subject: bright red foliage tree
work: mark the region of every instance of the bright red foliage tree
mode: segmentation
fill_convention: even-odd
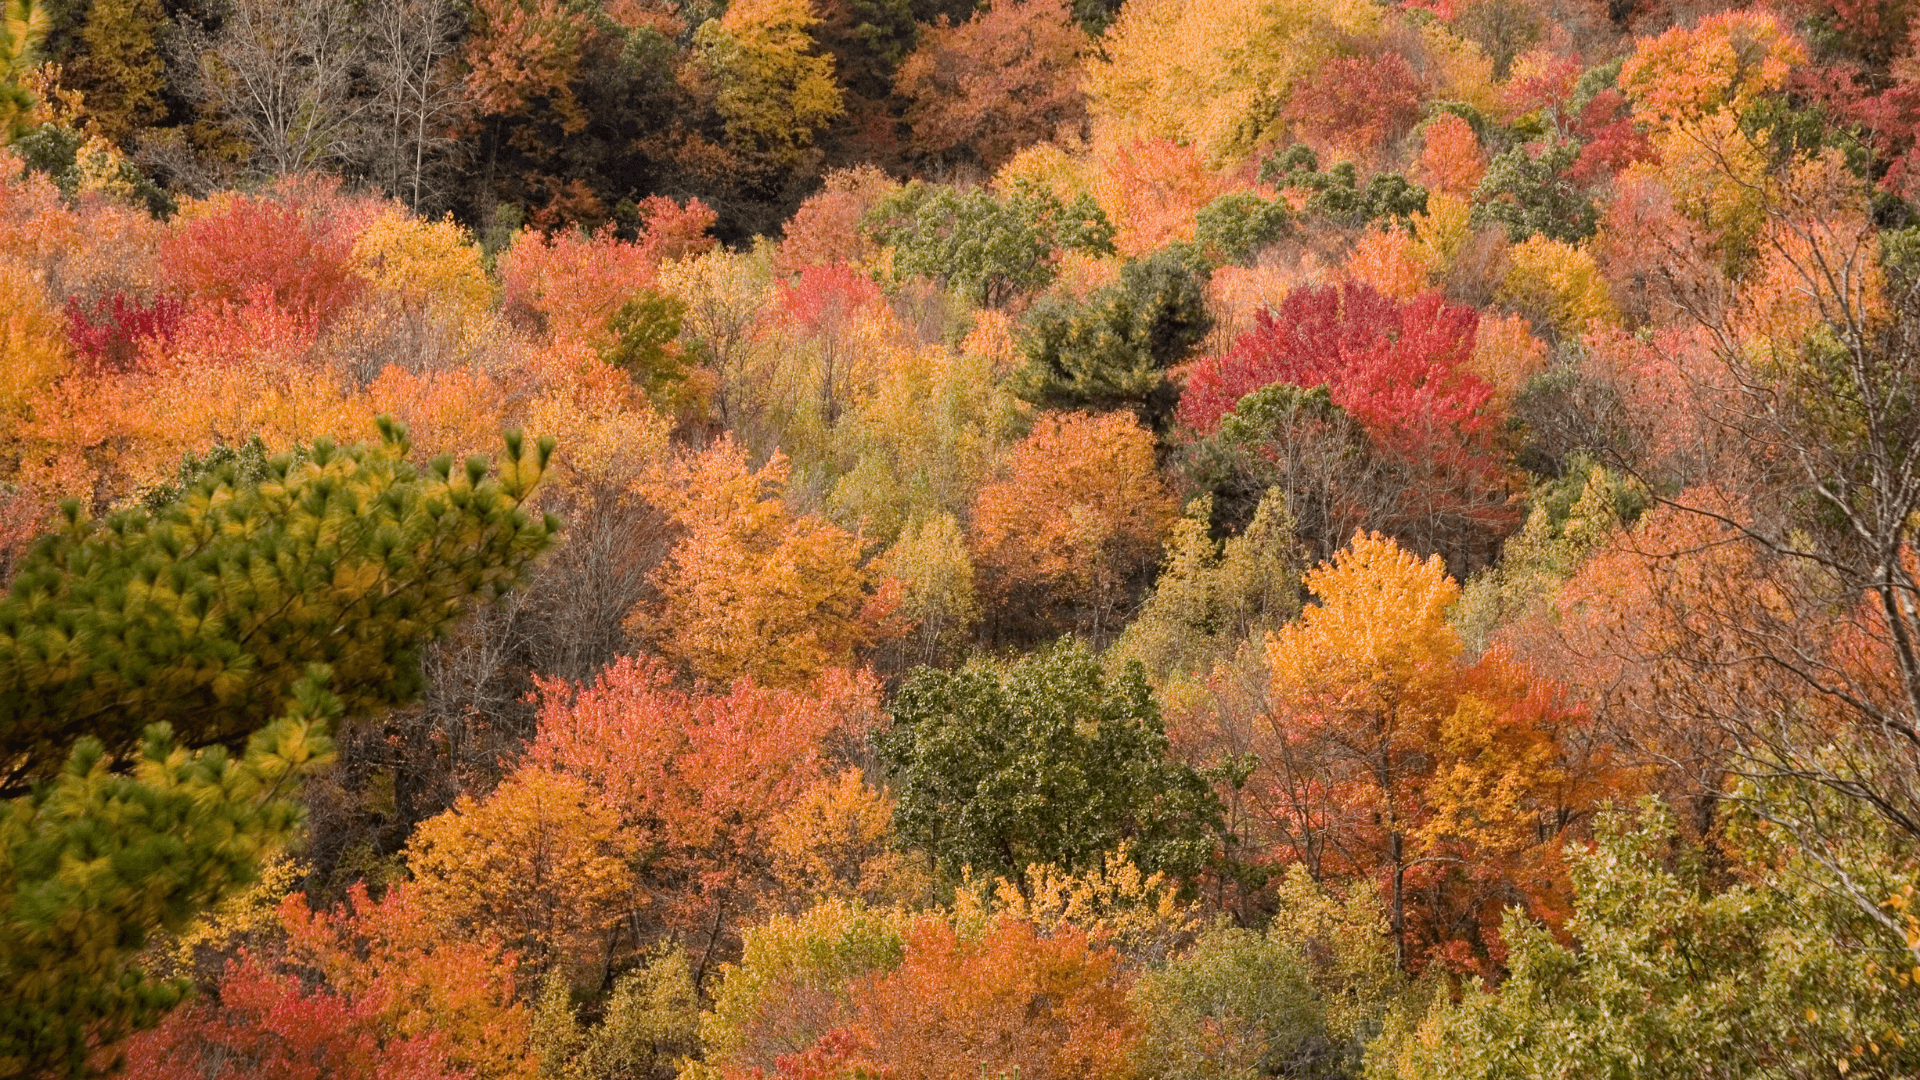
[[[216,988],[217,1000],[203,1000],[169,1014],[157,1029],[135,1036],[128,1045],[125,1076],[132,1080],[176,1080],[183,1077],[223,1080],[266,1077],[282,1080],[446,1080],[473,1075],[450,1064],[443,1032],[401,1034],[386,1025],[373,997],[348,998],[323,987],[309,989],[293,974],[274,970],[245,953],[228,965]]]
[[[1514,515],[1504,502],[1506,475],[1496,438],[1504,421],[1489,383],[1470,369],[1479,315],[1472,309],[1448,305],[1434,292],[1403,302],[1363,284],[1293,290],[1275,309],[1262,313],[1225,355],[1193,364],[1177,413],[1178,422],[1199,437],[1211,436],[1244,396],[1277,383],[1307,389],[1324,386],[1333,404],[1362,429],[1378,468],[1373,475],[1343,482],[1368,486],[1335,494],[1361,508],[1352,524],[1368,523],[1426,550],[1446,549],[1450,558],[1472,563],[1481,535],[1510,526]]]
[[[91,374],[123,372],[132,367],[149,341],[163,346],[172,340],[187,310],[184,302],[172,297],[160,296],[147,303],[120,291],[89,306],[76,297],[70,298],[67,305],[68,333],[82,371]]]
[[[351,232],[333,225],[319,209],[294,199],[263,196],[235,198],[211,214],[191,220],[161,242],[160,265],[167,283],[194,303],[244,303],[268,295],[280,306],[310,314],[323,324],[346,309],[368,284],[353,268]]]

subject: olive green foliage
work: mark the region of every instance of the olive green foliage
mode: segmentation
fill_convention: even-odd
[[[1114,227],[1090,196],[1083,193],[1066,203],[1042,186],[1022,178],[1002,198],[985,189],[961,190],[914,181],[888,197],[868,216],[868,227],[878,242],[893,249],[893,273],[900,279],[923,277],[943,281],[975,303],[997,306],[1014,296],[1044,287],[1055,278],[1055,252],[1066,250],[1111,255]]]
[[[1327,1033],[1325,1013],[1300,954],[1284,942],[1247,929],[1227,926],[1204,933],[1187,954],[1141,980],[1132,993],[1146,1027],[1134,1051],[1144,1076],[1201,1080],[1257,1080],[1267,1077],[1301,1077],[1335,1075],[1343,1054]]]
[[[896,800],[895,827],[903,839],[929,850],[947,872],[1025,881],[1028,866],[1045,865],[1068,871],[1095,868],[1124,841],[1141,870],[1187,876],[1198,873],[1213,855],[1221,812],[1216,796],[1199,772],[1172,759],[1158,709],[1139,664],[1128,664],[1112,678],[1083,646],[1063,643],[1004,666],[977,663],[954,673],[922,668],[909,678],[893,702],[893,727],[875,737]]]
[[[57,771],[75,734],[93,735],[113,754],[133,748],[148,725],[167,722],[182,745],[246,740],[313,662],[331,666],[334,691],[351,715],[406,701],[420,688],[419,652],[473,601],[507,590],[554,537],[557,521],[529,517],[521,507],[540,477],[553,445],[510,436],[497,477],[479,457],[456,469],[444,456],[423,473],[407,462],[404,431],[383,421],[381,444],[343,449],[321,440],[303,457],[276,457],[258,482],[242,482],[232,462],[212,470],[157,515],[131,509],[94,522],[69,503],[61,530],[40,540],[20,564],[9,596],[0,603],[0,750],[6,763],[2,784],[14,792]]]
[[[1207,495],[1193,502],[1168,541],[1166,560],[1154,590],[1111,651],[1110,659],[1138,660],[1154,680],[1207,674],[1213,664],[1229,657],[1242,644],[1298,615],[1304,558],[1294,535],[1294,523],[1283,492],[1271,488],[1262,498],[1248,527],[1223,542],[1212,539],[1213,499]]]
[[[1279,199],[1267,200],[1251,192],[1241,191],[1222,195],[1198,211],[1195,218],[1197,242],[1214,258],[1223,263],[1247,263],[1263,249],[1286,236],[1292,229],[1292,215],[1286,204]]]
[[[224,443],[215,443],[204,454],[186,453],[172,480],[155,484],[141,495],[139,501],[149,515],[159,515],[192,488],[213,476],[224,467],[231,466],[233,482],[242,486],[258,484],[267,478],[275,456],[258,435],[237,447]],[[287,452],[290,459],[299,460],[305,451],[297,447]]]
[[[1194,249],[1180,245],[1122,267],[1119,280],[1079,302],[1059,297],[1038,306],[1029,317],[1029,333],[1023,346],[1028,361],[1016,387],[1025,399],[1046,407],[1108,409],[1131,406],[1151,427],[1163,427],[1179,394],[1166,374],[1204,340],[1214,323],[1206,302],[1206,285],[1211,272]]]
[[[1380,221],[1410,229],[1413,214],[1426,212],[1428,191],[1398,174],[1380,172],[1371,177],[1363,189],[1359,184],[1356,168],[1352,162],[1341,162],[1328,171],[1320,171],[1318,157],[1308,146],[1296,145],[1265,160],[1259,173],[1260,179],[1283,188],[1300,188],[1310,192],[1305,212],[1309,216],[1319,216],[1337,225],[1358,228]]]
[[[1516,243],[1536,234],[1573,244],[1593,235],[1597,228],[1598,207],[1566,174],[1581,151],[1578,142],[1551,140],[1535,155],[1526,144],[1515,144],[1493,158],[1475,193],[1471,223],[1476,228],[1491,224],[1505,225],[1509,240]]]
[[[1541,482],[1529,493],[1530,512],[1521,532],[1503,543],[1501,562],[1475,575],[1464,587],[1450,619],[1471,651],[1484,650],[1496,629],[1540,603],[1549,602],[1561,584],[1570,579],[1583,560],[1611,537],[1617,528],[1633,522],[1646,505],[1645,489],[1578,454],[1565,477]]]
[[[259,863],[285,841],[303,811],[293,797],[298,776],[330,758],[325,722],[339,713],[339,701],[324,689],[329,672],[318,664],[290,689],[292,701],[283,716],[254,734],[243,757],[234,758],[222,746],[191,753],[178,745],[168,724],[152,724],[128,761],[115,762],[98,739],[82,738],[59,773],[0,809],[0,1077],[28,1075],[85,1076],[96,1048],[153,1022],[189,991],[190,979],[152,980],[137,965],[138,954],[152,930],[181,931],[195,914],[252,881]]]
[[[601,353],[604,361],[627,372],[649,395],[656,395],[687,379],[685,358],[675,346],[681,332],[687,308],[685,301],[653,290],[646,290],[627,302],[608,319],[614,341]]]
[[[1201,935],[1192,948],[1164,968],[1144,976],[1132,994],[1144,1027],[1134,1055],[1142,1077],[1170,1080],[1259,1080],[1263,1078],[1331,1078],[1357,1075],[1366,1046],[1407,986],[1385,933],[1386,919],[1376,893],[1360,886],[1342,894],[1318,883],[1297,863],[1275,882],[1273,916],[1263,933],[1223,925]]]
[[[156,216],[171,214],[176,207],[176,201],[127,158],[111,152],[101,153],[99,142],[65,124],[47,123],[22,130],[9,147],[29,171],[45,174],[68,198],[78,198],[85,183],[103,183],[110,189],[130,194]]]
[[[1912,1019],[1920,1013],[1920,986],[1909,976],[1915,957],[1874,918],[1821,884],[1825,874],[1779,847],[1747,868],[1747,879],[1717,891],[1708,888],[1699,847],[1679,841],[1667,810],[1649,802],[1636,815],[1618,811],[1602,817],[1595,848],[1572,858],[1575,911],[1565,927],[1573,946],[1510,913],[1505,927],[1510,975],[1498,990],[1472,989],[1457,1006],[1441,997],[1416,1029],[1376,1043],[1367,1057],[1369,1077],[1499,1079],[1579,1076],[1657,1078],[1812,1077],[1894,1077],[1920,1074],[1920,1039],[1912,1038]],[[1891,894],[1903,874],[1895,847],[1882,842],[1877,873],[1855,879]],[[1764,830],[1745,838],[1762,851],[1772,847]]]
[[[599,1023],[586,1023],[577,1015],[568,978],[557,968],[545,978],[537,1005],[533,1041],[542,1061],[543,1075],[558,1080],[633,1080],[674,1075],[677,1061],[689,1055],[697,1046],[699,1019],[698,1001],[685,951],[671,946],[648,958],[645,963],[618,978],[601,1006]]]
[[[85,50],[77,73],[91,121],[106,138],[120,145],[129,144],[135,132],[162,119],[165,69],[160,50],[160,38],[169,22],[159,0],[90,0],[81,34]]]

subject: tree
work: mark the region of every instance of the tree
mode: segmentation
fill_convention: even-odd
[[[877,690],[869,678],[832,672],[809,690],[770,689],[742,680],[726,688],[675,689],[665,663],[621,659],[591,684],[580,687],[542,679],[539,731],[528,754],[529,767],[558,772],[591,786],[599,807],[617,815],[638,869],[641,892],[626,910],[638,913],[646,929],[680,934],[692,951],[696,982],[733,949],[734,925],[770,888],[771,865],[788,813],[825,779],[838,747],[860,737],[878,709]],[[580,887],[564,878],[553,883],[561,891]]]
[[[842,91],[834,79],[833,57],[815,55],[811,31],[820,20],[802,0],[745,0],[729,5],[721,19],[710,19],[696,31],[694,44],[703,72],[717,83],[715,106],[724,120],[727,139],[750,168],[782,172],[801,169],[810,158],[814,133],[843,113]]]
[[[293,688],[285,715],[253,734],[244,757],[234,760],[221,746],[189,753],[165,722],[151,724],[129,762],[115,762],[98,738],[82,737],[58,773],[0,808],[0,994],[0,1076],[93,1076],[95,1057],[133,1031],[153,1024],[191,989],[188,980],[153,980],[142,967],[141,950],[151,932],[182,930],[197,913],[250,882],[261,861],[289,839],[303,809],[292,796],[300,776],[331,757],[326,722],[338,716],[340,702],[324,690],[329,672],[318,664]]]
[[[0,260],[0,347],[8,358],[4,373],[0,373],[0,414],[15,416],[25,412],[31,399],[72,366],[72,349],[57,308],[49,301],[43,281],[27,267],[11,259]]]
[[[87,117],[105,138],[122,146],[130,146],[136,133],[163,117],[162,93],[165,86],[165,66],[161,54],[160,37],[166,25],[166,15],[158,0],[90,0],[81,34],[84,52],[75,68],[76,82],[85,94]]]
[[[1204,496],[1190,505],[1168,541],[1164,563],[1153,591],[1112,648],[1117,657],[1139,661],[1156,684],[1172,678],[1201,676],[1250,640],[1258,640],[1299,612],[1299,577],[1302,559],[1284,492],[1272,488],[1262,497],[1245,529],[1221,543],[1211,539],[1212,499]]]
[[[441,1032],[390,1033],[367,1001],[347,998],[325,989],[311,990],[290,973],[272,970],[250,955],[229,962],[217,983],[217,1002],[199,1002],[170,1014],[159,1029],[134,1039],[124,1075],[136,1080],[156,1080],[192,1074],[214,1080],[261,1074],[297,1080],[339,1077],[348,1080],[450,1080],[462,1074],[449,1066]],[[245,1061],[248,1072],[235,1067]]]
[[[1105,409],[1132,406],[1151,429],[1162,429],[1170,418],[1176,395],[1166,375],[1206,338],[1213,324],[1204,293],[1209,273],[1190,249],[1171,248],[1143,261],[1129,263],[1120,271],[1120,280],[1078,303],[1056,299],[1035,309],[1029,316],[1031,332],[1024,345],[1028,365],[1020,375],[1019,388],[1026,399],[1047,407]]]
[[[791,1076],[814,1064],[864,1066],[909,1080],[972,1080],[979,1075],[1018,1075],[1036,1080],[1115,1080],[1132,1074],[1129,1051],[1138,1027],[1126,999],[1129,980],[1112,949],[1092,942],[1084,932],[1068,924],[1043,937],[1030,923],[1002,918],[976,937],[962,935],[948,919],[928,918],[907,930],[899,966],[853,989],[853,1022],[839,1039],[832,1032],[807,1052],[787,1060]]]
[[[981,487],[974,502],[972,545],[984,593],[1003,605],[1002,612],[1025,621],[1006,626],[1002,632],[1037,634],[1051,627],[1076,624],[1098,634],[1109,628],[1130,588],[1151,568],[1176,507],[1154,465],[1153,437],[1124,413],[1101,414],[1042,414],[1030,436],[1010,452],[1003,477]]]
[[[445,204],[447,194],[443,172],[446,157],[459,145],[451,133],[469,106],[465,84],[452,71],[464,22],[450,0],[385,0],[370,5],[366,68],[374,93],[367,115],[367,145],[360,155],[368,172],[382,188],[419,214]]]
[[[1225,926],[1204,932],[1191,949],[1135,985],[1133,999],[1144,1026],[1136,1053],[1148,1076],[1188,1075],[1199,1080],[1234,1080],[1263,1076],[1316,1076],[1344,1050],[1328,1035],[1325,1011],[1308,976],[1307,960],[1284,941],[1241,928]]]
[[[518,769],[481,801],[463,794],[449,810],[418,825],[407,847],[407,863],[414,876],[412,898],[446,936],[474,932],[496,936],[537,969],[561,971],[574,985],[597,985],[610,959],[609,932],[633,902],[635,882],[630,868],[636,839],[623,828],[620,816],[581,778],[535,767]]]
[[[541,1063],[530,1053],[532,1038],[530,1011],[516,987],[516,960],[495,937],[448,934],[413,897],[410,883],[395,883],[375,902],[363,882],[351,886],[342,905],[316,910],[303,893],[289,896],[278,906],[278,920],[287,937],[281,968],[299,978],[304,986],[319,986],[371,1014],[380,1030],[390,1033],[438,1033],[448,1064],[461,1075],[483,1080],[535,1080]]]
[[[1244,0],[1196,6],[1180,0],[1156,0],[1125,5],[1102,39],[1102,58],[1089,67],[1088,96],[1094,117],[1111,125],[1117,138],[1164,138],[1198,147],[1209,164],[1245,162],[1258,148],[1278,142],[1287,126],[1281,114],[1292,90],[1329,58],[1380,34],[1382,16],[1378,7],[1353,3],[1266,3]]]
[[[996,306],[1052,282],[1060,251],[1112,252],[1112,226],[1092,199],[1082,193],[1069,203],[1031,181],[1017,179],[1010,190],[997,195],[981,188],[964,191],[914,182],[886,198],[874,210],[868,224],[879,243],[894,248],[894,273],[901,278],[920,276],[949,283],[977,304]]]
[[[1427,85],[1399,52],[1383,52],[1372,55],[1331,58],[1293,91],[1282,114],[1303,141],[1328,157],[1337,153],[1369,167],[1380,162],[1391,145],[1405,137],[1419,120]]]
[[[159,255],[166,281],[205,308],[217,303],[250,304],[266,299],[323,327],[344,311],[359,295],[367,283],[354,265],[354,238],[338,225],[331,212],[337,209],[315,199],[263,197],[238,197],[216,211],[182,224],[160,243]]]
[[[776,914],[745,932],[741,960],[725,966],[709,1012],[701,1020],[702,1061],[690,1067],[691,1076],[731,1078],[767,1074],[777,1069],[782,1058],[810,1050],[851,1018],[850,989],[867,976],[892,969],[902,962],[910,917],[901,912],[874,910],[844,901],[830,899],[797,916]]]
[[[827,669],[850,664],[858,650],[891,636],[896,590],[869,567],[860,538],[816,517],[797,515],[784,504],[789,468],[780,454],[759,470],[749,469],[744,449],[726,439],[703,453],[688,455],[669,465],[653,488],[653,497],[685,533],[652,577],[662,600],[657,608],[636,610],[630,621],[649,634],[664,654],[683,663],[699,677],[726,681],[749,676],[767,685],[794,687],[808,684]]]
[[[991,0],[970,19],[956,26],[944,21],[923,31],[918,48],[902,63],[895,79],[895,93],[906,99],[913,148],[919,153],[940,157],[968,156],[986,170],[995,171],[1020,149],[1085,125],[1084,96],[1078,84],[1081,60],[1092,42],[1076,23],[1068,0]]]
[[[1551,907],[1556,891],[1553,837],[1598,796],[1600,776],[1573,752],[1581,716],[1503,655],[1491,654],[1470,667],[1461,663],[1461,644],[1445,617],[1459,592],[1434,556],[1422,562],[1381,536],[1356,536],[1349,548],[1305,576],[1306,586],[1320,601],[1268,639],[1270,729],[1252,745],[1261,759],[1250,784],[1278,837],[1317,878],[1345,872],[1379,876],[1398,962],[1416,971],[1426,959],[1484,960],[1498,943],[1492,936],[1502,904],[1515,900]]]
[[[521,506],[540,479],[553,445],[510,437],[497,479],[477,456],[458,471],[442,457],[424,475],[407,462],[404,430],[383,422],[381,445],[340,448],[322,440],[299,458],[277,456],[260,482],[242,483],[229,465],[215,470],[154,517],[136,509],[91,522],[69,503],[60,531],[42,539],[18,566],[12,591],[0,604],[0,743],[6,750],[5,788],[15,793],[57,770],[71,731],[86,731],[115,753],[134,747],[144,727],[166,721],[186,747],[242,741],[261,724],[261,702],[281,701],[312,663],[331,665],[333,690],[351,716],[404,701],[419,690],[419,649],[443,631],[468,603],[510,590],[559,527],[554,519],[531,520]]]
[[[1497,441],[1500,419],[1491,386],[1471,369],[1478,313],[1447,304],[1433,292],[1409,301],[1392,300],[1367,285],[1295,289],[1221,357],[1194,364],[1176,414],[1179,424],[1201,436],[1246,448],[1255,463],[1247,494],[1254,496],[1277,483],[1289,488],[1289,505],[1303,526],[1321,526],[1306,534],[1323,552],[1347,535],[1330,529],[1360,527],[1385,530],[1422,550],[1441,550],[1453,566],[1467,568],[1486,557],[1486,543],[1506,528],[1514,515],[1504,502],[1505,472]],[[1317,499],[1303,489],[1310,478],[1320,490]],[[1324,387],[1324,404],[1309,399]]]
[[[1030,866],[1050,866],[1069,871],[1101,865],[1102,858],[1124,842],[1143,870],[1192,877],[1212,859],[1219,806],[1206,781],[1194,770],[1171,759],[1158,709],[1137,664],[1110,679],[1083,647],[1059,645],[998,670],[980,663],[952,674],[921,668],[893,699],[893,725],[875,740],[898,802],[894,820],[902,839],[927,849],[948,873],[1005,877],[1025,885]]]
[[[277,457],[260,480],[241,483],[231,465],[214,470],[154,517],[135,509],[92,523],[68,505],[64,530],[42,539],[21,563],[10,596],[0,604],[0,719],[13,791],[32,788],[6,806],[0,830],[0,957],[8,989],[0,1014],[0,1059],[28,1071],[83,1074],[98,1046],[150,1022],[179,999],[181,986],[151,982],[135,964],[143,936],[155,928],[178,929],[195,913],[245,881],[299,819],[289,785],[327,752],[324,721],[402,702],[419,689],[418,650],[473,601],[510,589],[558,525],[530,522],[518,507],[536,485],[551,449],[512,438],[497,481],[478,457],[456,478],[444,460],[425,479],[404,462],[405,435],[387,423],[381,447],[341,449],[319,442],[299,461]],[[282,720],[262,727],[262,702],[292,702]],[[243,741],[249,749],[237,762],[218,744]],[[68,754],[63,744],[77,728],[87,736]],[[131,764],[127,775],[109,771],[116,758]]]
[[[38,62],[40,49],[51,26],[51,18],[46,5],[32,0],[7,0],[0,21],[0,146],[24,134],[33,99],[24,84],[26,76]]]
[[[218,36],[189,38],[197,67],[193,77],[193,93],[208,111],[219,118],[249,147],[255,170],[270,177],[302,174],[336,164],[346,154],[367,103],[352,94],[352,78],[363,57],[366,28],[346,0],[234,0],[221,22]]]
[[[1369,1054],[1367,1075],[1419,1078],[1478,1077],[1509,1078],[1620,1074],[1658,1078],[1825,1075],[1900,1076],[1920,1067],[1920,1049],[1900,1031],[1920,999],[1910,981],[1889,976],[1914,962],[1861,928],[1859,913],[1809,880],[1790,853],[1755,835],[1769,858],[1750,868],[1750,878],[1713,889],[1697,851],[1678,843],[1671,816],[1655,803],[1634,814],[1618,811],[1603,818],[1595,848],[1574,856],[1575,912],[1560,935],[1513,915],[1508,930],[1510,976],[1497,988],[1471,988],[1457,1004],[1441,998],[1413,1032],[1378,1042]]]

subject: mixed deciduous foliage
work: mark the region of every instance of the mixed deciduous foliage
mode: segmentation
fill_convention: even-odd
[[[1920,203],[1914,202],[1920,39],[1903,4],[1378,0],[324,0],[8,2],[0,28],[0,844],[0,1075],[396,1076],[592,1080],[871,1080],[1024,1074],[1146,1080],[1524,1075],[1910,1076],[1920,995],[1920,559]]]

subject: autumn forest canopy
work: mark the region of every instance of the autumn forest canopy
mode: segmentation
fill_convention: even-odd
[[[0,95],[0,1077],[274,1080],[1365,1080],[1920,1076],[1920,6],[1908,0],[1052,0],[3,0]]]

